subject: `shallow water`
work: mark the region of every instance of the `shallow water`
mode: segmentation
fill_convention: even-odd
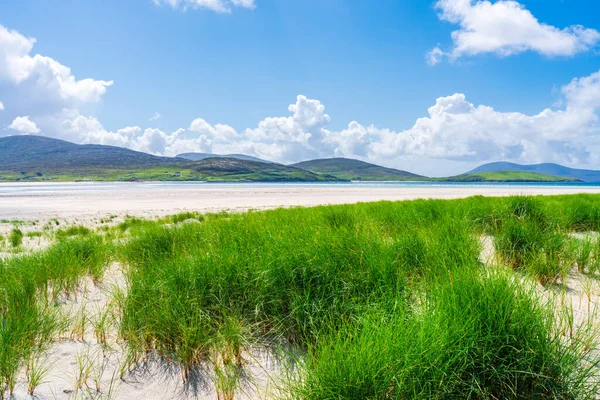
[[[283,189],[306,188],[332,189],[339,188],[349,189],[404,188],[490,188],[600,188],[600,182],[588,183],[554,182],[516,182],[512,183],[506,182],[491,183],[487,182],[424,182],[417,181],[413,182],[302,182],[280,183],[255,182],[241,183],[185,182],[89,182],[55,183],[48,182],[32,183],[0,183],[0,196],[46,194],[62,194],[88,192],[119,191],[133,191],[148,190],[163,191],[210,188],[235,189],[258,189],[279,188]]]

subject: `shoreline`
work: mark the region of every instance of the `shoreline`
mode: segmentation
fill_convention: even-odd
[[[365,202],[410,200],[419,199],[455,199],[480,195],[493,197],[519,195],[559,195],[585,193],[600,194],[600,185],[554,184],[527,185],[519,184],[404,184],[339,183],[329,184],[316,183],[308,184],[225,183],[213,184],[175,183],[107,183],[85,182],[81,183],[36,183],[0,184],[0,215],[1,219],[46,220],[54,218],[77,219],[92,218],[109,214],[127,215],[144,217],[159,216],[187,211],[211,212],[259,210],[286,207],[304,207],[339,204],[351,204]]]

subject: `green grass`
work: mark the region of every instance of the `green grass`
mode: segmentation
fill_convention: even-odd
[[[88,228],[81,225],[76,225],[61,229],[58,229],[54,234],[59,238],[66,238],[70,237],[79,236],[84,237],[89,235],[93,232]]]
[[[244,377],[247,353],[258,348],[276,349],[293,358],[289,376],[281,383],[284,396],[295,399],[518,398],[594,398],[599,389],[595,336],[587,323],[565,329],[566,308],[543,297],[528,275],[545,284],[560,284],[571,266],[595,277],[600,250],[598,241],[576,239],[568,234],[599,228],[600,195],[570,196],[492,198],[476,197],[459,200],[423,200],[275,210],[263,212],[203,214],[188,212],[151,221],[130,217],[113,227],[103,226],[102,235],[77,226],[56,230],[57,243],[39,254],[11,258],[0,264],[0,316],[0,377],[10,391],[17,369],[50,340],[59,322],[53,302],[58,293],[70,293],[84,274],[99,279],[113,254],[125,267],[127,287],[116,299],[118,307],[117,330],[134,364],[154,355],[180,367],[183,380],[187,380],[192,369],[211,366],[220,398],[231,398]],[[480,235],[493,235],[501,265],[485,266],[480,260]],[[100,341],[106,335],[106,321],[98,319],[93,328]]]
[[[62,241],[39,253],[31,255],[14,257],[0,263],[0,338],[0,397],[4,396],[5,391],[12,393],[14,389],[17,375],[21,367],[42,350],[48,346],[62,322],[58,314],[55,301],[61,294],[72,292],[83,275],[89,275],[99,280],[109,253],[103,239],[97,236],[91,236],[86,238]]]
[[[334,334],[322,338],[316,345],[311,347],[302,378],[292,390],[292,398],[313,399],[337,399],[474,398],[496,399],[515,398],[593,398],[596,389],[585,385],[586,378],[594,375],[596,366],[581,362],[581,357],[589,353],[584,343],[573,341],[565,345],[559,331],[554,328],[553,311],[549,306],[542,306],[542,301],[531,288],[527,288],[505,273],[492,272],[488,274],[453,274],[451,279],[442,280],[427,290],[427,299],[419,312],[403,309],[375,311],[366,315],[357,323],[350,324]],[[590,339],[588,331],[585,338]]]
[[[596,222],[575,218],[569,208],[585,201],[593,217],[600,208],[599,196],[561,196],[545,198],[474,198],[453,201],[425,200],[231,214],[208,215],[196,224],[173,225],[163,221],[126,220],[131,237],[122,250],[122,260],[129,265],[127,296],[123,298],[120,334],[140,360],[149,350],[182,367],[184,380],[191,369],[208,362],[220,371],[225,387],[231,387],[243,363],[241,354],[252,346],[292,346],[303,361],[299,376],[287,383],[290,398],[586,398],[599,387],[594,379],[596,359],[588,353],[591,340],[587,330],[567,340],[561,335],[553,303],[544,304],[532,289],[508,272],[491,272],[480,263],[478,234],[495,234],[498,251],[508,265],[545,283],[557,283],[573,258],[566,233]]]
[[[18,228],[14,227],[11,231],[8,239],[10,244],[13,248],[17,248],[21,246],[23,242],[24,233]]]
[[[38,238],[43,236],[43,232],[39,231],[30,231],[25,234],[26,237],[31,238]]]

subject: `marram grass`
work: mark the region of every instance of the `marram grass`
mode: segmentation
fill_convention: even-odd
[[[283,385],[290,398],[591,398],[598,391],[596,360],[588,350],[592,347],[588,330],[565,340],[558,326],[556,311],[511,272],[493,271],[479,262],[480,246],[476,235],[493,234],[501,259],[519,273],[530,275],[544,284],[559,283],[575,260],[566,233],[596,226],[594,210],[600,210],[600,197],[565,196],[544,198],[474,198],[453,201],[421,200],[231,214],[209,215],[192,224],[179,224],[186,216],[168,221],[128,223],[129,240],[122,250],[122,261],[128,265],[128,295],[122,299],[121,335],[140,357],[150,351],[182,366],[184,380],[191,367],[211,363],[227,381],[243,366],[243,352],[253,346],[280,345],[296,349],[304,366]],[[577,216],[569,208],[586,206],[590,220]]]
[[[106,244],[100,236],[90,236],[86,238],[64,240],[39,253],[28,255],[16,256],[0,263],[0,399],[7,392],[12,394],[20,368],[28,362],[51,343],[55,334],[60,327],[61,322],[54,302],[60,294],[72,292],[82,276],[89,275],[97,279],[101,277],[108,253]]]
[[[184,381],[192,368],[210,366],[220,398],[234,398],[245,368],[247,352],[259,347],[290,349],[297,364],[279,383],[281,396],[295,399],[532,398],[595,398],[599,388],[595,337],[589,323],[575,330],[562,327],[563,306],[542,298],[529,276],[546,285],[561,285],[572,266],[595,277],[600,259],[600,244],[594,237],[584,242],[570,234],[600,230],[600,196],[569,196],[493,198],[476,197],[460,200],[424,200],[276,210],[238,214],[209,214],[185,213],[152,221],[132,217],[113,227],[105,226],[98,234],[82,227],[65,227],[56,232],[56,244],[39,254],[11,258],[0,265],[0,393],[11,392],[18,370],[50,342],[59,323],[53,302],[58,294],[73,291],[83,274],[99,279],[107,262],[115,252],[126,271],[127,288],[117,297],[120,313],[117,327],[131,354],[126,355],[134,362],[144,359],[151,353],[180,366]],[[500,266],[489,266],[480,262],[480,235],[493,236]],[[102,319],[93,325],[100,342],[106,333]]]

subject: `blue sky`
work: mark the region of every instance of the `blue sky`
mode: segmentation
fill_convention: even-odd
[[[519,162],[554,161],[576,166],[600,167],[595,154],[600,99],[588,98],[600,85],[594,74],[600,70],[600,4],[591,0],[530,0],[512,1],[426,0],[130,0],[56,0],[23,0],[0,3],[0,24],[8,34],[0,35],[0,71],[0,134],[38,133],[83,143],[114,144],[168,156],[182,151],[243,152],[283,162],[292,162],[307,158],[345,156],[436,175],[458,172],[483,162],[507,159]],[[38,54],[71,69],[67,76],[41,61],[40,73],[31,66],[20,80],[9,63],[15,54],[28,59]],[[12,47],[8,38],[15,35],[36,40],[29,51]],[[52,80],[66,81],[73,76],[75,89],[56,88]],[[429,54],[436,47],[442,55],[432,63]],[[91,79],[91,95],[78,81]],[[570,86],[574,78],[588,78],[586,82]],[[461,43],[450,35],[462,29]],[[437,104],[436,118],[427,109]],[[295,103],[296,117],[287,107]],[[497,19],[505,11],[508,22]],[[554,115],[540,114],[548,108]],[[516,29],[510,23],[523,21]]]

